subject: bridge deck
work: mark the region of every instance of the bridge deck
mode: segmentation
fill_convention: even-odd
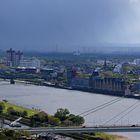
[[[17,130],[23,130],[31,132],[32,134],[47,133],[83,133],[98,132],[140,132],[140,127],[87,127],[85,128],[39,128],[23,129],[14,129]]]

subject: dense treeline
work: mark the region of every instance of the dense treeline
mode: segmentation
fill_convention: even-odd
[[[31,117],[31,122],[32,126],[36,126],[40,124],[41,122],[42,126],[44,124],[46,126],[51,126],[49,125],[54,126],[78,126],[83,124],[84,122],[84,118],[80,116],[77,116],[73,114],[70,114],[69,110],[68,109],[64,109],[60,108],[61,109],[58,109],[56,113],[55,112],[54,116],[52,116],[44,112],[40,112]]]

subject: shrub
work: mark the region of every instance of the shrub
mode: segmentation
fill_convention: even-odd
[[[70,114],[68,120],[72,121],[74,125],[81,125],[85,122],[84,118],[78,115],[77,116],[73,114]]]
[[[50,125],[59,126],[61,123],[60,119],[53,116],[49,116],[48,122]]]

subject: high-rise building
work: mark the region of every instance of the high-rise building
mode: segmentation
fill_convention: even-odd
[[[23,58],[23,53],[21,51],[17,51],[16,53],[16,57],[15,62],[16,60],[16,66],[19,66],[20,62]]]
[[[11,48],[10,49],[6,51],[6,55],[7,53],[6,58],[6,62],[7,66],[13,67],[17,67],[19,65],[20,61],[20,59],[21,61],[23,57],[23,53],[19,51],[17,52]]]
[[[8,50],[7,50],[6,54],[7,52],[6,60],[7,66],[13,67],[12,66],[16,64],[14,64],[15,60],[15,51],[11,48]]]

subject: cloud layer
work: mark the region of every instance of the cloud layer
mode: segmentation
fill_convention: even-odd
[[[63,51],[70,51],[81,48],[84,46],[94,46],[98,44],[106,44],[110,43],[114,44],[119,43],[119,44],[124,43],[130,44],[140,43],[140,0],[40,0],[21,0],[23,1],[15,0],[14,1],[8,0],[0,0],[0,47],[4,49],[10,47],[22,49],[26,50],[40,50],[51,51],[55,50],[57,44],[57,48]]]

